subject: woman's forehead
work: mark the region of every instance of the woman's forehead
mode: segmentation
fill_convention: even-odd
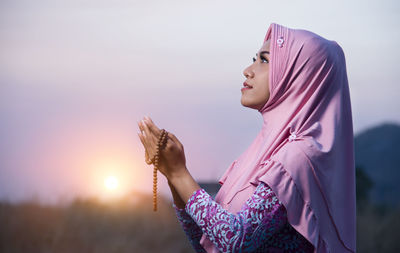
[[[259,51],[266,51],[264,50],[269,51],[270,47],[270,39],[269,39],[265,41]]]

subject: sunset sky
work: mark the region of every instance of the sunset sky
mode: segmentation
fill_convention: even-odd
[[[125,194],[130,190],[152,192],[152,168],[144,162],[144,151],[137,134],[137,122],[145,115],[151,116],[156,125],[175,134],[185,146],[187,166],[197,180],[217,180],[234,159],[246,150],[262,126],[262,118],[258,111],[243,107],[240,103],[243,69],[249,65],[262,43],[269,24],[273,22],[290,27],[310,30],[328,39],[337,41],[345,52],[352,104],[354,129],[355,133],[384,122],[400,123],[399,77],[400,39],[400,3],[394,0],[374,1],[261,1],[192,1],[80,0],[1,0],[0,8],[0,199],[17,201],[36,197],[45,202],[58,202],[77,196],[94,196],[102,198]],[[159,189],[168,196],[167,184],[160,174]],[[105,187],[114,182],[118,187]]]

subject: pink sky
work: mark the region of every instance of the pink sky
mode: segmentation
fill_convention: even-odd
[[[291,3],[248,1],[244,4],[230,1],[168,1],[136,2],[122,0],[116,1],[59,1],[41,0],[33,2],[25,0],[9,0],[0,2],[0,113],[2,120],[0,127],[0,199],[20,200],[34,196],[49,202],[81,195],[103,197],[107,195],[102,181],[112,173],[119,179],[121,194],[133,190],[151,192],[152,169],[143,162],[143,149],[137,135],[137,121],[147,114],[161,127],[173,132],[185,145],[187,165],[197,180],[217,180],[230,163],[247,148],[261,127],[262,119],[259,112],[240,106],[240,90],[244,77],[242,72],[260,47],[269,24],[275,22],[291,27],[308,29],[338,42],[345,51],[353,110],[354,129],[356,133],[382,122],[400,122],[400,115],[395,109],[400,108],[397,61],[400,57],[399,4],[395,1],[374,1],[367,5],[362,1],[333,1],[329,3],[314,0]],[[165,180],[160,180],[160,192],[167,192]]]

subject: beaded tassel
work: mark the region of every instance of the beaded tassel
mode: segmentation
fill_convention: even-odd
[[[167,131],[164,130],[166,129],[162,129],[161,132],[161,134],[158,140],[156,149],[156,153],[153,159],[150,160],[150,164],[152,163],[154,164],[153,175],[153,211],[157,211],[157,172],[159,163],[160,151],[161,150],[164,148],[167,141],[167,135],[168,135]]]

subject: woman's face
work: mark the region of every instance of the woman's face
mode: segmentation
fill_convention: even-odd
[[[245,83],[253,88],[242,90],[242,94],[241,101],[242,105],[248,107],[260,110],[263,106],[268,100],[270,95],[269,88],[269,74],[270,56],[269,52],[270,44],[269,38],[263,45],[253,59],[253,63],[245,69],[244,69],[243,73],[246,78]]]

